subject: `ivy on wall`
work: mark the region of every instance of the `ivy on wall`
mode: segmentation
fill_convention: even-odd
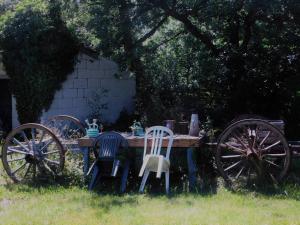
[[[27,0],[25,5],[16,7],[13,12],[9,12],[1,18],[1,29],[0,46],[2,50],[3,62],[6,71],[12,82],[12,92],[16,100],[16,106],[20,123],[34,122],[38,121],[43,111],[49,109],[53,100],[56,91],[60,89],[62,84],[73,70],[79,48],[78,42],[62,21],[60,13],[60,6],[53,1],[49,3],[42,1],[42,6],[37,7],[36,2],[29,5]]]

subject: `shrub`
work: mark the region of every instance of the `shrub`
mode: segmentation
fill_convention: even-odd
[[[60,5],[51,0],[47,5],[45,1],[25,1],[16,5],[15,11],[8,11],[1,19],[1,33],[0,44],[3,51],[3,63],[6,71],[12,82],[12,92],[16,100],[16,106],[18,113],[20,123],[33,122],[38,121],[43,110],[48,110],[51,105],[55,92],[60,89],[62,83],[73,70],[73,66],[75,62],[75,58],[78,52],[78,44],[76,40],[63,23],[60,14]]]

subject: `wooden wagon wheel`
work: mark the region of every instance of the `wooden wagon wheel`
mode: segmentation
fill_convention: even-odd
[[[278,183],[283,179],[287,172],[290,164],[291,156],[287,141],[281,131],[269,123],[265,121],[257,119],[245,119],[232,124],[222,133],[217,144],[216,159],[217,168],[225,180],[226,181],[231,184],[242,185],[252,185],[263,180]]]
[[[22,125],[15,129],[7,136],[2,152],[2,161],[4,169],[10,178],[15,182],[22,182],[37,178],[49,179],[51,177],[58,175],[62,172],[64,165],[64,148],[58,139],[50,129],[42,125],[33,123],[31,123]]]
[[[79,150],[79,145],[78,147],[77,139],[85,136],[86,132],[85,131],[84,125],[76,118],[71,116],[65,115],[58,115],[48,119],[44,124],[47,127],[52,130],[52,131],[59,139],[67,151],[68,150],[74,151]]]

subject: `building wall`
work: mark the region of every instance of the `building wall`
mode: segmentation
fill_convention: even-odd
[[[107,103],[107,110],[102,111],[103,117],[103,121],[108,122],[114,122],[119,116],[120,111],[124,108],[131,113],[134,109],[135,83],[135,79],[129,77],[128,74],[123,74],[122,79],[116,78],[115,74],[118,70],[117,64],[113,62],[103,58],[97,60],[81,53],[78,58],[79,60],[73,73],[69,75],[67,80],[63,84],[62,89],[56,92],[54,100],[49,110],[43,113],[41,120],[44,120],[52,115],[66,114],[74,116],[82,120],[86,119],[91,113],[91,108],[88,103],[95,99],[96,93],[102,94],[102,90],[107,90],[106,97],[102,97],[99,99],[99,103]],[[19,126],[15,105],[15,99],[13,99],[13,117],[13,127]]]

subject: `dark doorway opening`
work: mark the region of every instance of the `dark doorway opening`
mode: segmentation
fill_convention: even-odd
[[[10,131],[12,126],[12,97],[10,89],[10,80],[6,79],[0,79],[0,130],[2,130],[6,133]]]

